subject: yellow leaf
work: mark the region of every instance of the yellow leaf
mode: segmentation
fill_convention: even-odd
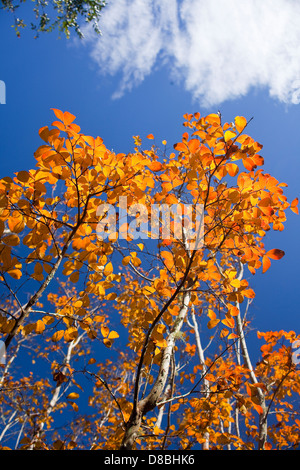
[[[108,336],[109,332],[109,328],[105,326],[102,326],[101,329],[101,333],[104,338],[106,338]]]
[[[112,292],[110,293],[106,296],[107,301],[108,300],[115,300],[117,298],[117,294]]]
[[[138,257],[134,256],[131,261],[132,263],[135,267],[139,267],[141,265],[141,261]]]
[[[110,331],[109,335],[108,336],[109,339],[114,339],[119,337],[119,334],[115,331]]]
[[[75,327],[69,327],[64,333],[64,338],[66,342],[70,342],[77,338],[78,334],[77,328]]]
[[[22,271],[18,269],[10,269],[12,270],[8,270],[7,273],[14,279],[20,279],[22,276]]]
[[[165,432],[157,426],[154,426],[153,432],[155,435],[162,434]]]
[[[234,279],[230,282],[231,286],[233,286],[235,288],[239,288],[241,283],[242,282],[238,279]]]
[[[45,325],[43,321],[42,320],[38,320],[35,325],[35,332],[38,334],[42,334],[45,329]]]
[[[143,289],[143,293],[144,295],[148,295],[153,293],[157,290],[156,289],[150,286],[145,286]]]
[[[129,256],[127,256],[123,258],[122,263],[124,266],[127,266],[129,263],[131,259],[131,257]]]
[[[238,132],[239,133],[241,133],[247,124],[247,120],[243,117],[241,116],[237,116],[235,119],[235,125]]]
[[[225,132],[224,137],[225,142],[227,142],[231,139],[236,137],[236,134],[232,131],[229,130]]]
[[[79,394],[74,392],[70,393],[67,397],[67,399],[75,399],[79,398]]]
[[[64,330],[60,330],[56,332],[55,332],[52,337],[52,341],[54,342],[58,342],[64,335]]]
[[[113,272],[113,266],[111,262],[110,262],[105,266],[104,271],[104,275],[107,276]]]
[[[93,319],[95,322],[99,322],[100,323],[104,321],[105,319],[105,317],[100,315],[96,315]]]

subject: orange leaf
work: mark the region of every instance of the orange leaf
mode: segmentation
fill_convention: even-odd
[[[161,170],[162,168],[162,164],[160,162],[154,161],[155,162],[151,162],[148,166],[150,170],[156,172]]]
[[[260,209],[266,216],[270,216],[274,214],[274,210],[270,207],[260,207]]]
[[[236,176],[239,171],[239,169],[238,165],[232,163],[228,163],[226,166],[227,171],[230,176],[232,177]]]
[[[234,333],[230,333],[228,337],[228,339],[233,339],[238,338],[238,335]]]
[[[191,139],[188,143],[188,145],[190,152],[194,153],[198,150],[200,145],[200,141],[197,139]]]
[[[74,115],[68,112],[64,112],[63,117],[63,121],[66,126],[71,124],[74,121],[75,117]]]
[[[224,324],[224,325],[230,327],[230,328],[234,328],[235,326],[235,322],[233,318],[229,317],[230,318],[226,318],[220,321]]]
[[[252,401],[252,404],[256,411],[260,414],[264,413],[263,412],[263,410],[261,406],[257,404]]]
[[[170,269],[174,266],[173,254],[171,252],[167,251],[163,251],[162,250],[161,255],[164,260],[164,262],[167,268]]]
[[[207,325],[208,328],[211,329],[215,327],[220,321],[219,319],[213,319],[209,321]]]
[[[207,316],[208,314],[208,317],[212,320],[216,319],[216,314],[213,310],[209,308],[208,311]]]
[[[51,108],[55,114],[57,118],[61,121],[64,121],[64,113],[60,110],[53,108]]]
[[[297,214],[299,214],[299,210],[297,206],[298,204],[298,198],[296,198],[291,202],[291,206],[290,206],[292,211]]]
[[[95,139],[91,136],[84,136],[84,140],[88,143],[88,145],[94,149],[95,147]]]
[[[187,148],[185,144],[181,142],[178,143],[173,146],[175,150],[179,151],[180,152],[186,152],[187,150]]]
[[[272,249],[268,251],[265,256],[266,256],[272,259],[277,260],[281,259],[285,254],[286,253],[282,250],[278,249]]]
[[[245,289],[247,290],[243,290],[243,295],[248,298],[252,298],[251,299],[255,298],[255,293],[253,289]]]
[[[223,328],[220,333],[220,337],[223,338],[224,338],[229,334],[229,330],[225,328]]]
[[[239,310],[236,306],[230,305],[228,307],[228,311],[231,316],[237,316],[239,314]]]
[[[247,157],[249,158],[243,159],[243,164],[245,168],[249,171],[252,171],[256,166],[256,164],[251,157]]]
[[[49,130],[48,126],[45,126],[39,129],[39,135],[43,141],[44,140],[47,144],[48,143],[49,131]]]
[[[271,201],[270,197],[266,197],[262,199],[261,199],[258,204],[258,205],[260,208],[263,207],[270,207],[272,201]]]
[[[264,158],[259,155],[256,154],[251,157],[253,162],[258,166],[260,166],[264,164]]]
[[[263,270],[261,271],[264,273],[270,268],[271,264],[271,262],[269,258],[265,255],[264,255],[262,259]]]

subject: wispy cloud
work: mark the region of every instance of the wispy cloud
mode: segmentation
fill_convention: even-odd
[[[163,64],[167,64],[171,75],[181,82],[197,101],[206,106],[218,104],[247,94],[251,88],[266,87],[272,97],[287,103],[300,103],[300,4],[298,0],[133,0],[111,0],[103,12],[100,25],[103,34],[100,38],[95,36],[88,27],[85,31],[86,41],[93,59],[98,65],[100,73],[121,76],[119,87],[116,91],[114,97],[120,97],[128,90],[140,84],[146,77]]]

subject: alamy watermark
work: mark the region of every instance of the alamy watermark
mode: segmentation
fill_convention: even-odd
[[[6,104],[6,86],[4,81],[2,80],[0,80],[0,104]]]
[[[3,364],[3,366],[6,362],[6,347],[4,342],[2,341],[0,341],[0,364]]]
[[[292,354],[292,360],[293,364],[297,365],[300,364],[300,340],[297,340],[292,343],[292,349],[296,349]]]
[[[97,225],[97,235],[100,240],[119,238],[125,240],[129,237],[134,240],[141,239],[157,239],[168,240],[173,239],[182,240],[188,250],[193,251],[200,249],[203,245],[204,230],[203,215],[203,204],[198,204],[194,205],[190,204],[152,204],[149,209],[146,205],[138,203],[133,204],[128,207],[126,196],[120,196],[118,208],[116,206],[106,203],[101,204],[97,209],[97,215],[100,219]]]

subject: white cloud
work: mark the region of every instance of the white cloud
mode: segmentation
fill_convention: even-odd
[[[203,105],[216,105],[226,100],[245,95],[252,87],[266,87],[272,97],[287,103],[300,103],[300,2],[296,0],[163,0],[110,0],[103,12],[100,24],[102,34],[100,38],[95,36],[87,26],[85,32],[87,44],[91,49],[91,56],[97,64],[101,73],[113,75],[121,74],[120,85],[114,96],[119,98],[128,90],[142,82],[145,78],[163,63],[167,63],[171,75],[181,81],[186,89]]]

